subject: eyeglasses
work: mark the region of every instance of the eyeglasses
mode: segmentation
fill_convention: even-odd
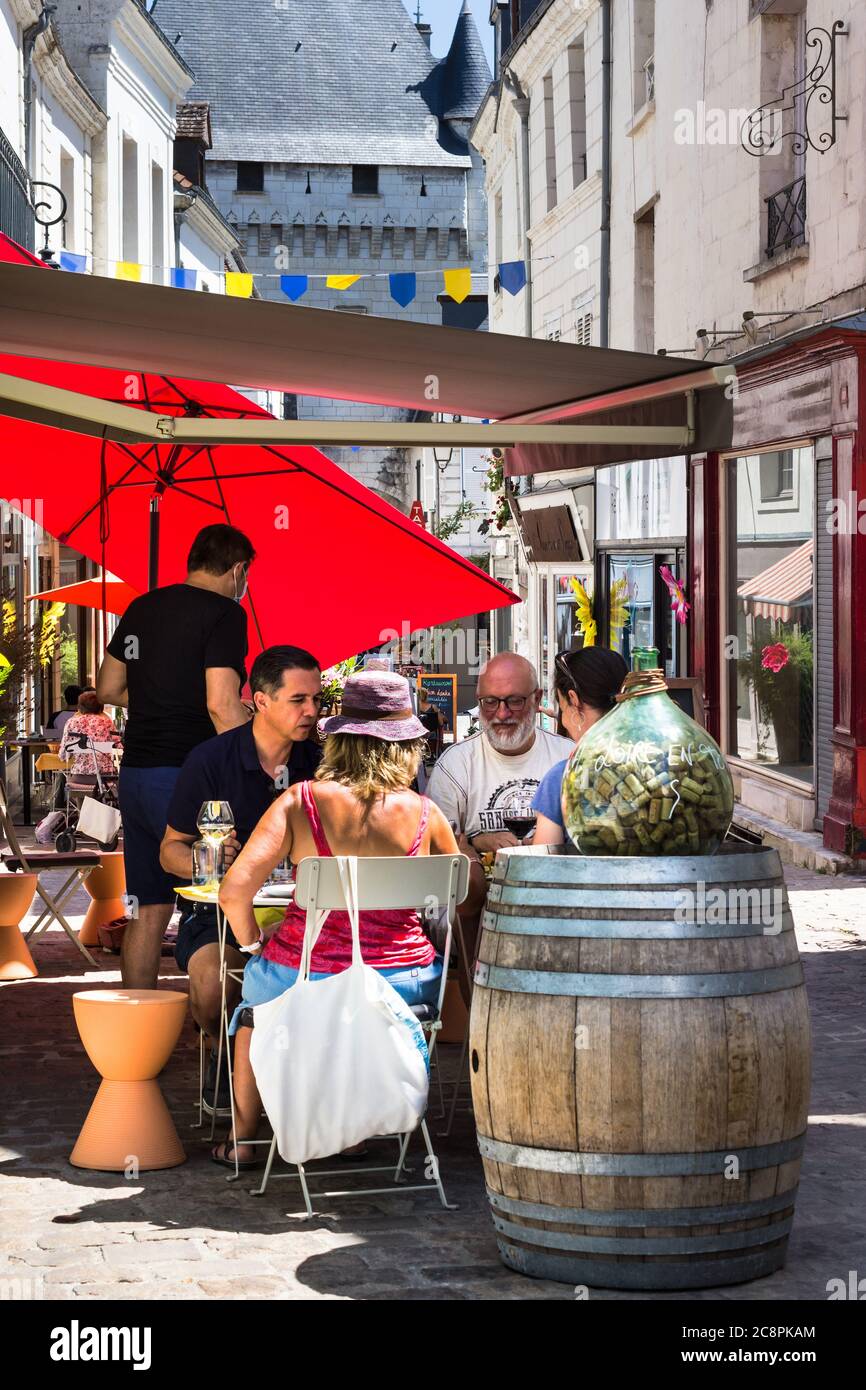
[[[524,709],[530,697],[526,696],[511,696],[502,698],[489,696],[479,698],[479,706],[488,713],[496,712],[500,704],[505,704],[509,711],[517,713]]]

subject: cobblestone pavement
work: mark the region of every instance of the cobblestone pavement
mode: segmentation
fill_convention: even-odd
[[[474,1300],[574,1299],[571,1287],[518,1277],[499,1262],[469,1113],[459,1117],[452,1138],[437,1142],[446,1190],[460,1210],[444,1212],[433,1196],[405,1194],[332,1203],[327,1215],[299,1225],[294,1183],[273,1183],[264,1199],[250,1196],[251,1175],[234,1185],[207,1159],[207,1146],[191,1126],[198,1071],[196,1038],[190,1022],[160,1081],[190,1157],[184,1166],[137,1179],[74,1170],[66,1161],[96,1087],[96,1078],[77,1037],[70,1000],[76,989],[119,981],[116,957],[102,956],[103,969],[91,970],[58,929],[35,940],[40,978],[1,987],[0,1020],[6,1099],[0,1155],[0,1291],[33,1297],[68,1299],[199,1299],[218,1298]],[[693,1294],[699,1300],[825,1299],[828,1279],[866,1273],[866,1066],[866,879],[821,876],[793,868],[787,874],[813,1012],[815,1059],[810,1131],[786,1270],[750,1284]],[[626,1301],[642,1296],[592,1289],[589,1298]],[[173,959],[164,956],[162,980],[177,983]],[[442,1048],[446,1073],[456,1066],[456,1048]],[[75,926],[86,905],[80,896],[70,917]]]

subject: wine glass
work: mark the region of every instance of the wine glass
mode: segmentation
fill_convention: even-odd
[[[234,829],[234,817],[230,804],[226,801],[213,800],[203,802],[197,817],[197,827],[204,840],[215,847],[220,846],[231,834]]]

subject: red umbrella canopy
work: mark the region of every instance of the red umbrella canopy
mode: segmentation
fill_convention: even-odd
[[[314,447],[162,446],[109,443],[52,427],[0,416],[0,496],[40,498],[44,529],[142,592],[148,584],[149,504],[155,491],[161,492],[159,584],[182,580],[191,541],[204,525],[227,521],[248,534],[257,552],[250,583],[251,647],[257,650],[256,627],[262,644],[293,643],[310,649],[324,666],[407,632],[518,602],[512,593],[375,495]],[[268,416],[239,393],[226,386],[154,375],[0,355],[1,372],[159,413],[234,418]]]
[[[25,264],[48,268],[42,260],[21,246],[4,233],[0,231],[0,260],[9,263]]]
[[[31,601],[61,602],[70,605],[86,607],[122,615],[134,598],[140,596],[138,591],[122,581],[109,579],[93,578],[87,580],[34,594],[30,596]]]

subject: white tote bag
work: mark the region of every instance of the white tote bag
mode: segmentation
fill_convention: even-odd
[[[250,1059],[256,1082],[282,1158],[294,1164],[336,1154],[375,1135],[404,1133],[414,1130],[426,1111],[429,1082],[427,1049],[422,1030],[412,1011],[379,972],[363,963],[360,947],[357,899],[357,859],[338,856],[337,860],[352,929],[353,955],[351,967],[327,979],[311,982],[308,977],[313,949],[327,914],[308,911],[301,962],[296,982],[277,999],[255,1006]]]

